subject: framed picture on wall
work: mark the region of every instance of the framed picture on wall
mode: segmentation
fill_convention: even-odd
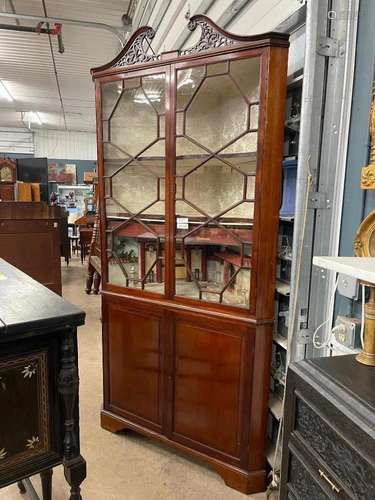
[[[59,162],[51,162],[48,166],[48,175],[49,181],[55,181],[60,184],[75,185],[77,182],[76,164],[71,164]]]

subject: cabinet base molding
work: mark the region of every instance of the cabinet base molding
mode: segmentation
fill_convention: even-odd
[[[108,410],[102,409],[101,414],[101,427],[106,430],[115,433],[128,429],[157,440],[167,445],[175,448],[191,456],[191,455],[205,462],[213,468],[222,478],[226,485],[245,494],[253,494],[265,491],[266,487],[266,470],[264,469],[249,472],[229,464],[223,462],[191,448],[185,446],[177,442],[170,439],[166,436],[153,431],[112,413]]]

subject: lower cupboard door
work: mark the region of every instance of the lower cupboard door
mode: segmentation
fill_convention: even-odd
[[[108,361],[106,381],[107,390],[106,403],[111,411],[139,424],[160,431],[162,418],[161,414],[162,358],[162,318],[157,312],[142,308],[136,308],[133,303],[128,307],[118,303],[108,303],[107,308],[107,317],[106,348],[108,352]]]
[[[253,336],[247,327],[236,324],[229,324],[204,317],[193,317],[177,315],[174,324],[174,385],[172,435],[173,439],[217,458],[238,463],[241,457],[241,443],[246,437],[246,425],[243,418],[246,404],[250,404],[249,376],[252,362],[251,350]],[[245,392],[249,395],[245,399]]]

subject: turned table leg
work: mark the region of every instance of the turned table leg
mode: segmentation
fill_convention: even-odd
[[[52,500],[52,479],[53,469],[49,469],[40,473],[41,480],[42,486],[42,499],[45,500]]]
[[[96,271],[95,270],[94,277],[94,284],[93,293],[98,295],[100,286],[101,281],[101,277],[99,273]]]
[[[61,365],[58,384],[58,389],[62,399],[65,432],[63,444],[64,449],[63,464],[65,477],[71,488],[69,500],[81,500],[80,486],[86,475],[86,462],[79,453],[78,418],[78,414],[77,407],[79,382],[77,360],[77,352],[75,338],[75,330],[66,332],[62,340],[61,349]]]
[[[26,489],[22,481],[19,481],[17,484],[17,485],[19,489],[20,494],[24,494],[26,493]]]
[[[90,295],[93,282],[95,271],[95,270],[91,264],[89,262],[88,268],[88,272],[86,282],[86,288],[85,290],[88,295],[89,293]]]

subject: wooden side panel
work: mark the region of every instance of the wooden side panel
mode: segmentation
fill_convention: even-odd
[[[60,250],[60,231],[57,222],[49,220],[0,220],[1,227],[0,234],[0,257],[1,257],[47,287],[51,290],[61,295],[61,273]]]
[[[117,413],[146,425],[151,423],[160,429],[162,415],[161,406],[162,348],[161,317],[156,313],[133,304],[122,303],[115,299],[108,299],[107,322],[107,346],[108,354],[107,395],[109,407]]]
[[[246,372],[249,373],[250,367],[245,371],[245,362],[247,355],[246,327],[230,325],[206,317],[196,318],[186,315],[176,317],[174,335],[174,404],[173,412],[174,416],[172,432],[175,438],[214,456],[240,461],[241,452],[242,419],[244,389],[246,385]]]

